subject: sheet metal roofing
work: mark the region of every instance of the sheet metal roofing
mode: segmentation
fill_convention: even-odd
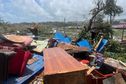
[[[119,23],[121,24],[113,25],[111,26],[115,29],[126,29],[126,23]]]

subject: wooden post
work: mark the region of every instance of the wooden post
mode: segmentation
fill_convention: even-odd
[[[124,28],[123,26],[122,35],[121,41],[123,41],[124,32]]]

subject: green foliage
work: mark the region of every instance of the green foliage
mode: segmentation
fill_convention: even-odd
[[[109,43],[107,47],[105,52],[104,53],[106,57],[110,57],[118,60],[123,60],[121,61],[126,62],[126,51],[125,53],[126,49],[126,46],[122,45],[120,45],[120,43],[116,41],[112,40],[110,41],[109,42]]]
[[[1,29],[0,33],[7,33],[8,29],[7,30],[8,23],[3,20],[0,18],[0,31]]]
[[[85,33],[89,33],[89,32],[92,28],[92,24],[94,27],[94,24],[97,29],[98,30],[102,31],[105,35],[106,38],[109,38],[111,35],[111,39],[113,34],[113,33],[111,25],[112,21],[116,15],[118,15],[123,12],[123,9],[119,6],[117,5],[115,0],[105,0],[107,1],[101,0],[94,0],[95,2],[95,7],[90,11],[92,16],[90,20],[89,21],[88,26],[87,24],[87,28],[84,33],[83,30],[84,31],[83,29],[81,34],[83,34],[79,36],[83,37],[83,35],[87,35]],[[104,19],[105,15],[111,16],[110,17],[110,24],[104,22]]]
[[[106,0],[106,8],[104,10],[104,14],[110,16],[110,24],[112,21],[112,16],[113,18],[117,15],[118,15],[123,12],[123,10],[120,6],[116,5],[116,0]]]
[[[123,12],[123,9],[119,6],[117,5],[115,0],[105,0],[107,1],[101,0],[94,0],[95,4],[95,7],[90,11],[92,16],[91,17],[88,24],[87,28],[87,32],[91,30],[92,28],[92,24],[94,24],[94,22],[98,24],[101,24],[99,22],[97,23],[96,19],[99,21],[103,22],[103,18],[105,18],[102,16],[107,15],[111,16],[110,17],[110,25],[112,22],[112,18],[113,16],[113,20],[116,15],[118,15]]]
[[[97,24],[103,23],[104,14],[102,13],[98,14],[95,18],[95,22],[94,20],[95,24],[99,23]]]
[[[120,52],[120,47],[121,47],[119,42],[112,40],[108,42],[110,43],[109,44],[106,50],[110,52]]]
[[[90,39],[89,34],[90,33],[87,33],[84,29],[79,33],[78,38],[85,39]]]
[[[114,16],[118,15],[123,12],[123,10],[120,6],[116,5],[116,0],[106,0],[106,7],[104,11],[105,14],[108,15]]]
[[[111,37],[112,39],[113,31],[111,25],[108,23],[103,21],[104,15],[105,14],[101,13],[97,15],[95,19],[94,24],[95,29],[98,33],[102,32],[104,36],[104,38],[109,39]]]
[[[95,5],[95,7],[90,11],[92,15],[94,15],[98,12],[97,11],[101,10],[102,11],[104,7],[104,0],[95,0],[93,1]],[[100,13],[99,11],[98,15]]]
[[[94,27],[95,25],[95,31],[97,31],[97,35],[98,34],[96,38],[100,38],[99,37],[99,33],[102,32],[104,36],[104,38],[109,39],[111,39],[113,35],[114,31],[112,29],[111,25],[106,22],[100,22],[100,20],[98,24],[98,20],[97,23],[95,23]],[[88,32],[83,29],[79,34],[79,38],[81,38],[84,39],[82,38],[87,39],[91,39],[90,31]],[[98,40],[100,39],[96,39]]]
[[[107,46],[106,51],[116,53],[125,53],[126,49],[126,47],[125,46],[120,44],[119,42],[112,40],[110,42],[109,40],[108,48]]]
[[[110,52],[106,52],[103,54],[107,57],[110,57],[115,59],[120,60],[126,63],[126,53],[116,53]]]
[[[104,35],[104,38],[109,39],[110,39],[110,36],[112,39],[113,31],[111,25],[105,22],[98,24],[96,28],[97,28],[97,31],[101,31]]]

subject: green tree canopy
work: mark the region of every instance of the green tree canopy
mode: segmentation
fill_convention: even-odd
[[[112,23],[112,18],[113,16],[113,20],[115,16],[121,14],[123,11],[122,7],[119,6],[115,3],[118,1],[114,0],[106,0],[105,5],[106,3],[106,8],[104,10],[104,14],[109,16],[110,18],[110,23]]]

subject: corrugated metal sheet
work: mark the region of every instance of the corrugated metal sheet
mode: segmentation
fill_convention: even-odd
[[[119,23],[121,24],[113,25],[112,26],[113,28],[118,29],[126,29],[126,23]]]

